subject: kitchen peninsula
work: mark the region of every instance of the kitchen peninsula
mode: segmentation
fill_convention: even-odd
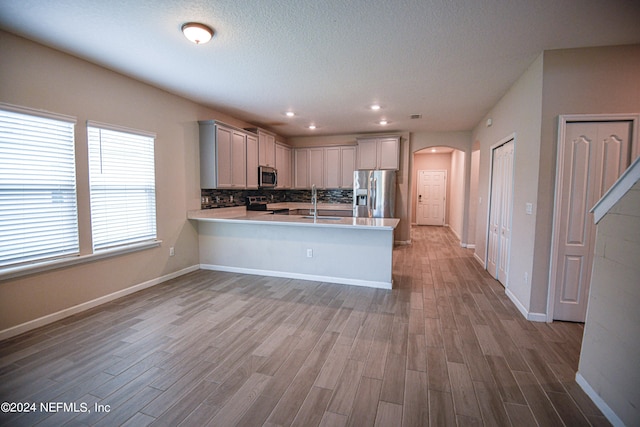
[[[300,279],[388,289],[392,289],[392,258],[394,239],[394,230],[399,223],[399,219],[385,218],[319,217],[315,221],[313,217],[299,215],[275,215],[246,211],[245,206],[234,208],[208,209],[188,212],[188,219],[197,222],[199,237],[200,267],[204,269]],[[331,205],[323,206],[318,203],[319,210],[325,211],[333,209]]]

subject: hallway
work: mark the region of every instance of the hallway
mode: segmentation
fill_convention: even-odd
[[[267,425],[332,426],[457,426],[478,425],[548,426],[609,425],[603,416],[575,382],[583,325],[559,322],[551,324],[527,322],[504,294],[502,286],[481,269],[470,250],[462,249],[448,227],[413,227],[412,244],[394,249],[394,287],[392,291],[287,279],[206,271],[200,270],[0,343],[0,397],[3,402],[54,402],[85,404],[90,410],[49,412],[0,413],[0,425],[113,425],[256,426]],[[95,403],[101,405],[109,411],[94,411]]]

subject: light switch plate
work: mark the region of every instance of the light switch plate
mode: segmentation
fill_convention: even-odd
[[[533,204],[531,203],[526,203],[526,214],[531,215],[533,210]]]

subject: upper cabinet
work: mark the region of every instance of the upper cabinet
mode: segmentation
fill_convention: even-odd
[[[259,156],[259,152],[258,139],[257,135],[247,134],[246,139],[246,157],[247,179],[247,188],[258,188],[259,183],[258,176]]]
[[[337,146],[329,147],[298,148],[294,150],[294,188],[310,188],[313,184],[318,188],[336,189],[343,188],[352,188],[353,182],[353,173],[355,169],[356,150],[356,146]]]
[[[276,167],[276,154],[275,135],[268,133],[261,129],[256,130],[258,134],[259,156],[259,165],[262,166]]]
[[[397,136],[392,136],[388,137],[384,137],[366,138],[358,139],[357,169],[382,169],[399,170],[399,164],[400,138]]]
[[[356,146],[338,146],[336,147],[329,147],[325,148],[324,167],[325,165],[324,188],[352,188],[353,184],[353,173],[355,169],[356,155]]]
[[[257,135],[212,120],[199,122],[200,156],[200,176],[201,188],[205,189],[224,188],[252,188],[257,187]]]
[[[292,151],[290,147],[280,143],[275,143],[275,166],[278,172],[278,177],[277,188],[291,188],[292,180],[292,166],[291,168],[292,160]]]
[[[324,188],[323,178],[324,172],[324,148],[301,148],[294,150],[294,188],[309,188],[313,185],[319,188]]]

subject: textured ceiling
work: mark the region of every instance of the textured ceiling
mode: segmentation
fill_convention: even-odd
[[[326,0],[322,1],[248,0],[1,0],[0,5],[0,28],[96,63],[287,136],[376,132],[383,130],[422,131],[470,131],[543,50],[565,48],[640,43],[640,0]],[[212,42],[199,46],[187,42],[179,30],[182,24],[189,21],[202,22],[216,29]],[[367,109],[375,101],[383,105],[379,113]],[[298,116],[288,119],[283,113],[293,109]],[[376,123],[383,117],[390,121],[386,128]],[[409,114],[422,114],[422,119],[409,120]],[[311,123],[318,125],[314,132],[305,128]]]

